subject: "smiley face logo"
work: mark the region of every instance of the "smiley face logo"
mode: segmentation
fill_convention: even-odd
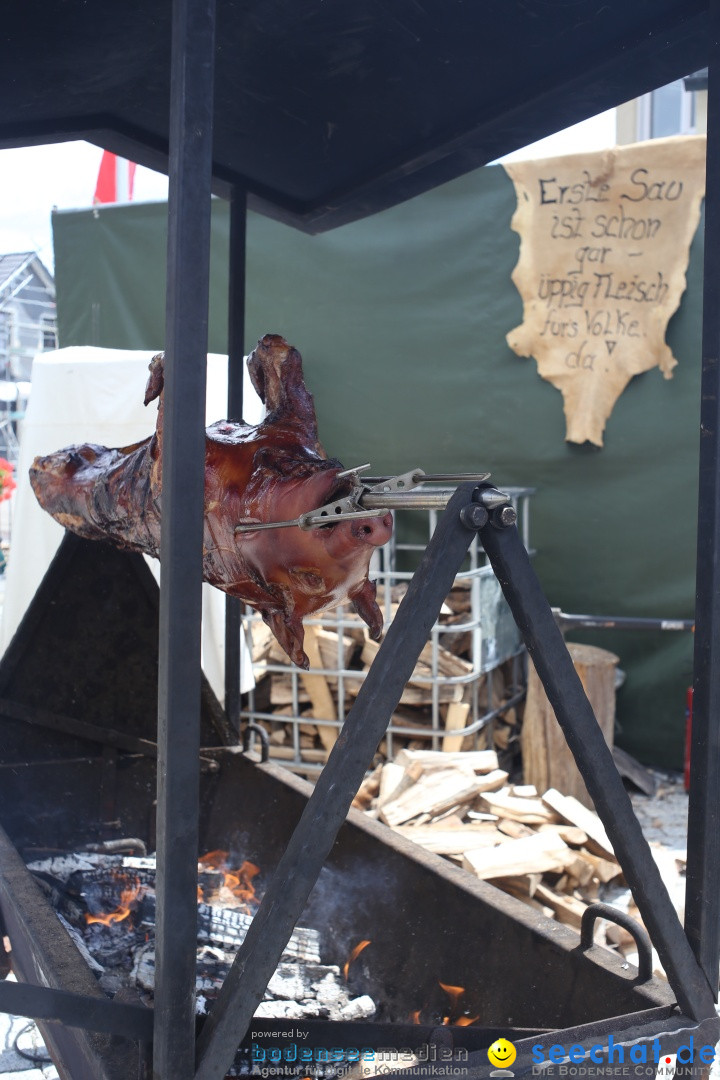
[[[491,1064],[500,1068],[507,1068],[513,1064],[516,1058],[516,1050],[513,1043],[504,1038],[499,1038],[488,1049],[488,1058]]]

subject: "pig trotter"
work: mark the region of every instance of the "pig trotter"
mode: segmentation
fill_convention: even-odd
[[[369,626],[371,639],[378,641],[382,635],[384,622],[382,613],[376,601],[376,583],[366,579],[355,592],[350,593],[348,597],[355,611]]]

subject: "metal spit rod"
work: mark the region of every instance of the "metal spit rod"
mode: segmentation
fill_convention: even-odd
[[[357,474],[369,466],[363,465],[338,474],[342,477],[353,475],[357,481],[354,491],[349,495],[288,521],[266,522],[247,520],[235,525],[234,534],[239,534],[279,528],[296,527],[306,530],[343,520],[362,520],[399,509],[421,509],[444,510],[455,491],[455,486],[464,483],[485,483],[490,473],[426,474],[419,468],[398,476],[363,478],[361,482]],[[481,501],[487,512],[503,507],[506,514],[514,514],[510,496],[489,486],[482,491]],[[420,485],[437,482],[452,484],[452,488],[436,490],[424,488],[420,490]],[[506,525],[513,523],[509,517],[504,521]]]

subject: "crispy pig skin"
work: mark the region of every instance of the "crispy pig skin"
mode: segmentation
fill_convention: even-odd
[[[302,619],[348,598],[377,639],[382,631],[382,618],[368,574],[372,551],[391,537],[392,515],[344,522],[303,531],[296,527],[235,533],[235,525],[290,520],[348,493],[349,481],[337,478],[342,464],[328,457],[319,441],[313,399],[304,385],[301,354],[278,335],[263,336],[247,361],[251,379],[267,410],[266,418],[256,427],[228,420],[215,423],[206,430],[203,576],[206,581],[257,608],[294,664],[307,668]],[[163,407],[163,354],[152,359],[144,404],[159,400],[156,431],[147,440],[118,450],[90,444],[72,446],[34,460],[29,477],[38,501],[61,525],[83,537],[109,541],[119,547],[159,557],[162,507]]]

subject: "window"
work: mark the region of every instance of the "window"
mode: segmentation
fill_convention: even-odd
[[[41,327],[41,336],[40,347],[42,351],[57,349],[57,333],[54,315],[43,315]]]
[[[687,90],[683,78],[638,98],[638,141],[681,134],[694,134],[697,128],[697,92],[693,89]]]

